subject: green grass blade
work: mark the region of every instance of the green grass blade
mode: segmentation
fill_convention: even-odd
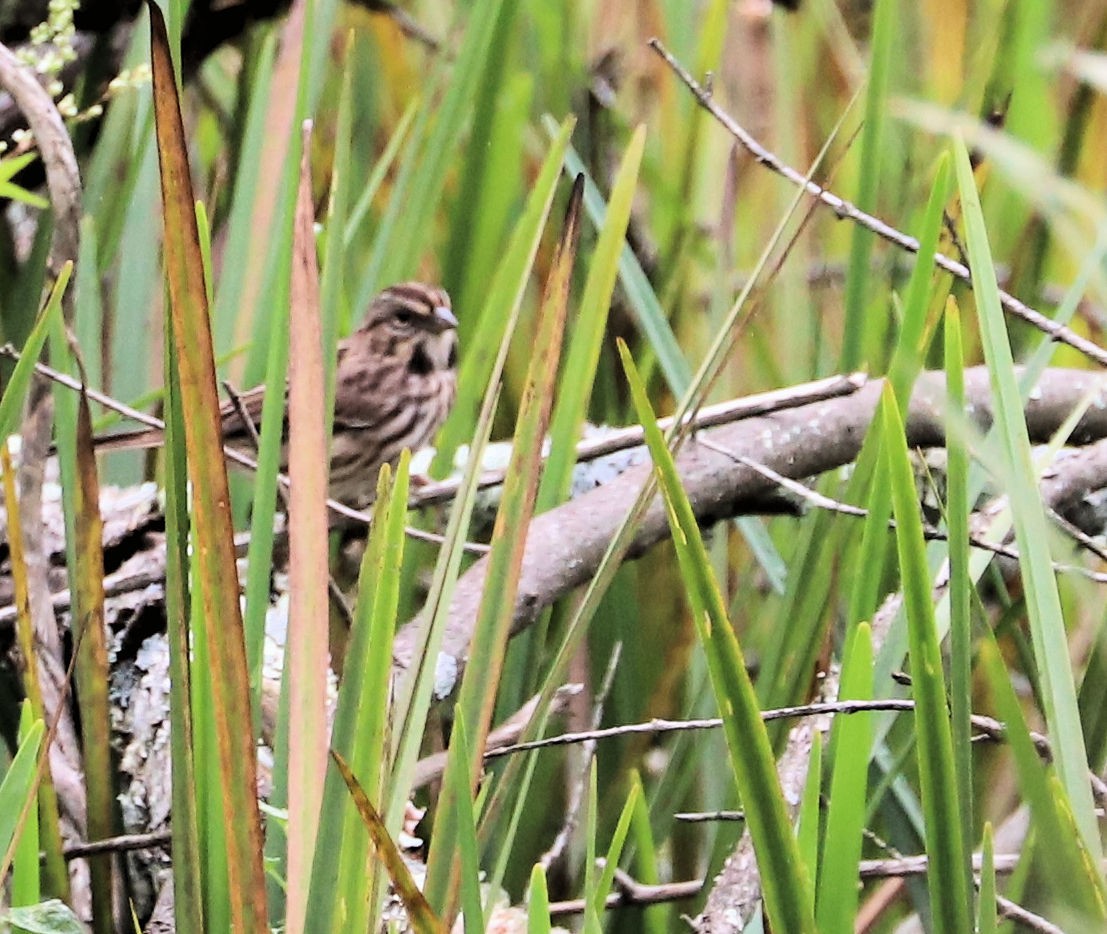
[[[994,860],[994,843],[992,826],[990,822],[984,824],[982,847],[982,861],[978,901],[976,934],[997,934],[996,885],[996,878]]]
[[[889,534],[888,525],[892,509],[891,492],[886,480],[886,465],[878,461],[873,467],[872,481],[868,486],[867,516],[864,521],[860,544],[854,560],[858,566],[866,569],[866,573],[856,575],[850,593],[850,600],[847,618],[852,624],[870,619],[877,609],[885,581],[884,574],[889,550]],[[870,435],[876,435],[881,429],[877,424],[870,427]],[[880,444],[875,438],[872,444]],[[808,586],[806,581],[799,586]]]
[[[480,315],[471,333],[459,372],[457,400],[450,415],[438,436],[438,448],[432,472],[449,467],[457,449],[472,433],[477,411],[488,387],[498,382],[506,356],[506,345],[514,331],[521,301],[553,199],[562,164],[575,121],[571,117],[562,124],[551,145],[490,286]]]
[[[255,213],[259,188],[263,190],[267,182],[265,172],[257,170],[265,164],[262,150],[266,143],[266,112],[271,99],[270,90],[277,39],[275,32],[259,40],[254,49],[247,102],[238,104],[242,126],[237,155],[240,168],[235,174],[229,212],[224,222],[226,242],[222,268],[215,293],[213,324],[216,347],[219,353],[226,353],[239,342],[235,330],[243,331],[250,315],[239,313],[245,306],[249,280],[260,277],[261,265],[257,252],[266,245],[252,234],[256,223]]]
[[[1054,906],[1077,912],[1081,923],[1077,929],[1101,930],[1107,917],[1107,892],[1099,865],[1089,852],[1077,828],[1067,791],[1061,785],[1054,767],[1042,763],[1030,735],[1018,700],[994,640],[987,636],[980,650],[981,665],[986,673],[996,711],[1006,727],[1006,735],[1014,756],[1020,786],[1032,813],[1034,830],[1039,837],[1034,864],[1047,880],[1048,902]]]
[[[658,846],[650,824],[650,803],[637,770],[631,770],[630,783],[638,790],[631,829],[631,844],[629,848],[635,861],[634,877],[645,885],[660,884],[661,878],[658,855]],[[670,928],[667,907],[662,905],[644,907],[642,914],[642,934],[662,934]]]
[[[78,404],[76,432],[76,483],[72,497],[67,495],[67,507],[71,509],[75,534],[71,580],[75,597],[75,636],[79,641],[74,669],[80,721],[88,812],[88,837],[89,841],[105,839],[118,832],[111,741],[109,696],[110,676],[105,619],[103,521],[100,512],[100,487],[93,451],[91,424],[87,395],[82,389]],[[107,853],[89,861],[90,867],[94,930],[110,934],[114,930],[112,857]]]
[[[578,179],[571,195],[564,228],[548,279],[513,445],[512,455],[492,536],[492,546],[484,591],[457,706],[457,717],[465,721],[473,745],[468,770],[470,786],[474,788],[481,764],[481,755],[490,725],[512,619],[515,596],[520,577],[527,530],[534,511],[542,458],[542,444],[548,428],[569,300],[569,294],[579,232],[583,179]],[[456,819],[446,797],[431,845],[426,886],[429,901],[448,917],[455,877],[451,865],[456,842]],[[458,754],[451,747],[450,758]]]
[[[469,7],[464,37],[453,62],[449,82],[439,104],[434,109],[434,124],[426,137],[415,169],[396,185],[382,228],[390,221],[394,224],[390,236],[379,238],[369,264],[368,283],[372,291],[390,282],[407,276],[416,268],[419,253],[425,248],[433,214],[446,183],[446,178],[462,131],[471,112],[474,97],[482,72],[498,67],[488,53],[504,0],[478,0]]]
[[[33,905],[41,900],[39,853],[39,816],[41,809],[40,797],[42,784],[29,810],[13,856],[11,883],[11,902],[12,906]],[[25,700],[21,706],[18,741],[21,746],[30,735],[35,724],[42,722],[34,720],[30,703]]]
[[[464,934],[485,934],[485,916],[481,901],[480,878],[480,857],[476,834],[476,817],[466,773],[466,764],[470,758],[470,749],[463,719],[455,722],[451,738],[451,746],[456,743],[458,748],[458,754],[452,758],[453,771],[448,767],[443,780],[445,788],[452,786],[450,798],[458,807],[457,834],[458,847],[455,856],[460,874],[460,901],[464,922]]]
[[[576,459],[575,449],[594,383],[612,295],[618,273],[618,260],[623,249],[646,135],[644,126],[640,125],[632,136],[615,177],[602,228],[595,248],[581,300],[575,329],[566,355],[550,429],[550,452],[539,494],[539,512],[561,501],[568,492]]]
[[[451,597],[459,572],[464,544],[474,505],[483,454],[486,447],[499,397],[498,388],[490,387],[471,443],[469,457],[450,516],[429,592],[423,610],[424,626],[409,669],[396,687],[396,723],[391,788],[388,801],[387,823],[389,827],[398,827],[409,797],[408,793],[421,745],[432,695],[437,679],[437,664]]]
[[[603,917],[607,896],[611,889],[622,852],[630,827],[631,821],[641,793],[641,789],[639,783],[632,783],[606,854],[604,865],[594,888],[587,895],[596,917]]]
[[[596,857],[597,813],[598,809],[597,766],[595,758],[591,758],[588,764],[588,793],[583,804],[583,811],[580,822],[583,828],[584,844],[584,860],[583,871],[585,892],[590,893],[595,889],[597,872]],[[602,911],[597,909],[594,900],[586,897],[583,924],[583,934],[602,934]]]
[[[893,40],[901,35],[894,13],[896,0],[877,0],[873,17],[872,52],[861,145],[860,184],[855,203],[862,210],[872,213],[876,206],[882,172],[886,160],[884,131]],[[853,227],[844,301],[845,311],[841,367],[848,373],[864,363],[878,367],[887,314],[875,314],[870,311],[870,261],[875,235],[860,225]]]
[[[535,75],[515,71],[512,50],[518,4],[508,2],[501,7],[488,42],[487,61],[469,102],[472,113],[467,150],[460,166],[456,195],[450,208],[450,236],[441,255],[442,281],[460,308],[478,307],[495,268],[512,209],[518,202],[523,176],[524,157]]]
[[[926,849],[929,857],[928,882],[933,930],[950,934],[972,930],[971,897],[967,882],[968,851],[962,826],[942,665],[931,593],[931,585],[915,483],[904,439],[904,430],[890,385],[886,385],[882,401],[884,443],[897,526],[896,539],[907,619],[919,764],[919,777],[925,824]]]
[[[954,141],[954,162],[964,210],[967,249],[974,274],[974,290],[985,357],[989,369],[995,406],[995,415],[1005,457],[1004,470],[1019,550],[1029,621],[1048,727],[1060,780],[1068,793],[1079,830],[1090,853],[1098,860],[1102,853],[1087,775],[1087,761],[1067,643],[1066,630],[1048,546],[1048,531],[1030,453],[1027,431],[985,226],[967,151],[962,142]]]
[[[938,248],[950,185],[949,159],[942,157],[938,165],[919,236],[919,248],[905,294],[902,327],[889,368],[889,376],[901,406],[905,406],[916,375],[923,365],[926,342],[927,309],[931,302],[932,283],[935,279],[933,257]]]
[[[642,332],[656,355],[663,374],[671,390],[677,395],[681,395],[691,383],[692,371],[653,288],[630,247],[624,244],[619,256],[619,276]],[[604,229],[606,212],[600,192],[591,179],[580,157],[571,146],[565,153],[565,168],[572,177],[583,173],[586,179],[585,196],[585,207],[594,227],[600,230]],[[548,134],[554,135],[557,126],[548,115],[544,121]]]
[[[36,363],[52,327],[53,318],[61,313],[61,301],[66,289],[73,267],[70,261],[63,268],[53,287],[45,308],[33,328],[21,352],[21,356],[0,398],[0,442],[6,443],[6,439],[18,430],[23,410],[23,406]]]
[[[819,848],[821,824],[821,811],[820,802],[822,781],[823,741],[823,732],[815,731],[813,736],[804,791],[798,815],[797,839],[801,858],[805,866],[812,867],[813,880],[812,895],[817,891],[821,881],[821,866],[819,860]],[[816,909],[813,903],[810,910]]]
[[[385,865],[397,894],[403,902],[413,928],[417,934],[444,934],[446,928],[432,910],[413,878],[396,844],[390,837],[379,814],[371,803],[348,765],[340,755],[332,750],[331,756],[347,787],[360,815],[373,839],[376,855]]]
[[[42,721],[36,721],[27,732],[0,783],[0,853],[5,854],[4,869],[9,865],[14,841],[28,798],[36,793],[36,775],[38,760],[38,751],[46,728]]]
[[[348,238],[345,234],[349,220],[349,206],[352,185],[351,153],[353,142],[353,70],[350,63],[353,49],[353,33],[347,36],[346,51],[347,66],[342,77],[335,133],[335,149],[330,178],[330,192],[323,235],[320,239],[321,257],[320,299],[322,314],[322,343],[326,376],[324,418],[328,438],[332,430],[336,372],[337,366],[335,350],[338,338],[350,316],[349,297],[343,274],[346,264]]]
[[[201,871],[199,811],[203,785],[210,783],[197,775],[196,733],[193,715],[194,691],[205,691],[205,685],[194,678],[191,664],[190,623],[192,611],[189,583],[190,576],[187,471],[183,415],[181,408],[175,344],[167,327],[164,338],[167,374],[165,402],[165,426],[166,617],[169,647],[171,771],[173,819],[173,850],[174,918],[177,930],[184,934],[198,934],[204,930],[203,884]]]
[[[411,102],[398,122],[383,151],[375,163],[362,191],[343,228],[343,238],[348,246],[366,217],[376,195],[391,170],[400,151],[406,141],[414,119],[421,103],[420,98],[414,98]]]
[[[409,453],[402,453],[394,482],[389,468],[382,469],[378,483],[374,517],[359,579],[359,594],[342,683],[340,687],[331,741],[332,748],[346,759],[357,774],[365,775],[364,790],[370,801],[379,807],[384,798],[393,708],[390,702],[392,643],[398,605],[408,487]],[[329,855],[314,862],[309,918],[326,930],[361,931],[376,929],[380,880],[376,879],[377,862],[370,860],[370,841],[337,771],[331,770],[327,776],[318,842],[319,852]]]
[[[730,760],[759,863],[767,913],[775,930],[795,932],[815,931],[810,886],[787,815],[768,738],[745,663],[713,575],[700,531],[636,370],[625,344],[619,347],[640,422],[643,426],[664,497],[687,594],[708,665],[718,707],[722,713]]]
[[[859,894],[856,881],[866,815],[866,796],[872,741],[872,722],[868,715],[835,717],[831,736],[830,757],[832,768],[829,803],[827,809],[825,838],[816,899],[818,927],[825,934],[853,932]],[[851,632],[844,654],[839,695],[840,700],[868,700],[872,698],[873,658],[872,635],[868,624],[862,621]]]
[[[536,864],[532,869],[528,897],[527,909],[528,919],[527,934],[550,934],[552,927],[549,912],[549,902],[545,871],[541,865]]]
[[[949,537],[949,567],[950,689],[955,770],[959,786],[960,818],[966,841],[973,832],[973,768],[971,715],[973,694],[972,672],[973,657],[971,602],[973,582],[971,576],[969,541],[970,517],[969,494],[969,459],[965,443],[956,430],[947,433],[946,521]],[[965,409],[962,335],[960,313],[955,300],[951,297],[947,303],[944,325],[945,343],[944,353],[948,407],[951,412],[960,413]]]

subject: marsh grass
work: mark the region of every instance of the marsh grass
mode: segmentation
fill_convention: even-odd
[[[821,510],[721,524],[701,539],[657,434],[650,440],[676,539],[623,566],[611,559],[590,585],[505,646],[502,632],[519,540],[502,529],[502,562],[473,643],[498,680],[464,687],[445,785],[421,796],[432,863],[429,908],[442,920],[466,905],[466,931],[489,917],[498,892],[477,889],[478,869],[515,904],[583,898],[582,929],[671,931],[703,907],[712,878],[741,835],[742,824],[678,822],[674,812],[746,807],[773,929],[850,931],[877,883],[843,897],[858,860],[925,851],[935,860],[929,885],[909,884],[870,929],[886,930],[916,911],[934,930],[995,930],[995,890],[1054,918],[1086,923],[1105,914],[1098,836],[1085,770],[1107,758],[1101,586],[1050,572],[1050,560],[1080,560],[1047,529],[1021,416],[1028,390],[1011,363],[1086,365],[1076,354],[1001,316],[994,270],[1021,299],[1062,320],[1107,303],[1102,70],[1107,4],[878,0],[870,17],[859,3],[809,0],[799,14],[764,17],[728,0],[649,0],[636,4],[418,0],[403,7],[442,42],[437,51],[403,35],[393,18],[320,0],[305,5],[302,33],[281,20],[259,24],[211,58],[181,93],[185,151],[201,210],[191,301],[211,309],[212,354],[236,385],[284,384],[293,217],[302,118],[315,121],[311,158],[325,343],[332,346],[382,285],[413,276],[441,282],[455,298],[462,346],[460,401],[441,436],[440,474],[458,447],[526,432],[520,515],[553,507],[566,496],[567,450],[582,418],[621,426],[695,400],[712,401],[860,367],[894,385],[851,472],[821,478],[820,492],[869,509],[867,520]],[[202,577],[202,554],[185,539],[184,431],[198,403],[173,389],[164,397],[175,440],[158,475],[166,485],[174,684],[174,859],[179,930],[223,930],[233,916],[285,920],[284,823],[268,818],[270,886],[261,900],[261,857],[236,822],[217,746],[228,688],[257,703],[269,588],[280,415],[265,421],[256,482],[233,483],[235,516],[253,529],[242,628],[212,633],[211,606],[239,607],[231,578]],[[442,547],[402,542],[407,464],[383,484],[379,516],[363,563],[333,741],[389,834],[398,835],[415,759],[446,741],[430,694],[448,599],[463,569],[476,468],[445,513]],[[193,205],[161,203],[151,90],[145,86],[114,99],[84,160],[85,207],[73,326],[91,379],[127,402],[159,393],[180,376],[186,342],[165,353],[166,220],[178,225]],[[945,366],[954,399],[963,366],[986,361],[1001,408],[987,440],[951,414],[945,541],[922,542],[898,419],[919,369]],[[598,719],[605,727],[659,717],[724,716],[724,732],[604,739],[587,762],[574,746],[489,763],[477,792],[476,745],[496,716],[571,679],[587,686],[569,721],[582,726],[616,645],[623,651]],[[333,930],[359,930],[379,914],[385,874],[362,873],[370,838],[330,764],[313,871],[297,894]],[[760,728],[755,711],[811,699],[814,673],[841,665],[849,697],[905,697],[892,673],[908,668],[920,714],[865,713],[816,741],[813,770],[786,807],[771,762],[787,743],[786,727]],[[714,98],[791,166],[923,241],[918,260],[813,205],[735,146],[645,43],[654,36],[699,77],[711,72]],[[1005,587],[961,533],[984,486],[1008,494],[1025,587]],[[0,297],[2,332],[32,351],[46,338],[57,295],[33,332],[45,253],[36,249]],[[606,851],[642,883],[707,877],[707,890],[682,902],[603,913],[614,870],[590,864]],[[1026,800],[1037,840],[1015,885],[989,871],[991,831]],[[430,580],[421,655],[403,681],[388,687],[390,634],[413,613]],[[32,709],[0,786],[0,801],[25,802],[37,787],[28,764],[43,732]],[[555,452],[543,487],[532,486],[536,419],[527,385],[553,393]],[[1014,756],[968,746],[968,712],[984,709],[1009,721]],[[584,176],[581,237],[571,275],[556,250],[572,177]],[[537,376],[532,362],[560,342],[545,285],[561,276],[567,291],[563,357]],[[230,688],[207,675],[224,649],[203,634],[244,640],[246,664]],[[30,374],[22,365],[5,382],[0,429],[13,431]],[[972,260],[976,292],[932,269],[934,249]],[[15,851],[18,904],[42,898],[28,847]],[[583,810],[553,867],[537,866],[578,798]],[[142,469],[136,458],[102,461],[103,482],[132,482]],[[879,636],[869,622],[901,587],[907,606]],[[1051,737],[1053,764],[1034,756],[1022,718]],[[304,752],[287,741],[288,713],[278,720],[277,767]],[[969,888],[968,852],[987,855],[978,898]],[[935,603],[931,588],[948,561],[954,596]],[[136,28],[128,61],[149,60],[149,31]],[[279,774],[272,804],[295,810]],[[530,931],[550,930],[545,910],[531,914]],[[1100,332],[1077,315],[1074,327],[1094,339]],[[1006,105],[1005,127],[981,119]],[[0,823],[0,848],[16,830]]]

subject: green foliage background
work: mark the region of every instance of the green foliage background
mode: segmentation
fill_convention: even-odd
[[[943,317],[950,282],[932,274],[909,286],[914,260],[806,201],[732,142],[646,44],[654,36],[711,89],[715,100],[785,162],[904,231],[919,235],[947,207],[958,237],[943,232],[940,249],[958,258],[975,250],[975,270],[994,260],[1006,289],[1049,314],[1083,299],[1074,328],[1100,340],[1104,294],[1104,73],[1107,3],[808,0],[796,15],[723,0],[549,3],[544,0],[413,1],[403,9],[440,43],[435,49],[403,33],[392,16],[316,0],[220,49],[185,83],[182,100],[195,188],[208,220],[214,348],[224,375],[240,387],[283,378],[291,224],[301,119],[314,120],[311,156],[328,339],[349,332],[376,290],[399,279],[422,278],[448,288],[461,324],[462,401],[444,432],[436,473],[455,447],[478,436],[478,406],[523,280],[492,437],[513,435],[569,183],[561,181],[536,254],[526,257],[527,207],[562,121],[576,117],[564,165],[593,182],[569,306],[566,344],[597,334],[593,350],[567,351],[558,396],[583,387],[588,420],[621,425],[638,421],[615,343],[624,339],[658,413],[671,411],[727,323],[737,294],[757,277],[706,400],[719,400],[857,368],[879,376],[899,360],[898,402],[918,366],[950,366],[948,348],[1002,371],[977,325],[972,292],[952,287],[963,314],[954,335]],[[618,570],[566,675],[597,689],[617,644],[622,654],[601,716],[605,726],[664,717],[714,716],[728,688],[712,680],[690,608],[726,607],[763,709],[808,699],[816,656],[837,659],[913,562],[925,582],[949,552],[899,543],[876,522],[812,511],[808,515],[726,523],[706,537],[707,575],[690,573],[667,544]],[[98,134],[80,143],[85,194],[74,325],[92,383],[124,401],[153,402],[162,387],[162,214],[149,85],[114,97]],[[725,739],[719,731],[655,739],[630,736],[600,744],[586,818],[551,883],[552,898],[604,893],[587,860],[632,815],[622,863],[642,882],[712,876],[739,836],[732,824],[680,824],[673,813],[738,805]],[[999,753],[976,754],[968,810],[928,799],[930,750],[909,716],[873,715],[872,736],[857,736],[869,767],[854,773],[852,809],[822,827],[853,839],[862,823],[874,831],[863,855],[885,856],[875,837],[904,853],[979,846],[986,821],[1001,822],[1034,766]],[[1030,679],[1038,694],[1022,698],[1031,714],[1063,704],[1039,684],[1041,632],[1078,647],[1102,643],[1102,595],[1087,579],[1061,577],[1055,611],[1032,607],[993,570],[979,571],[962,647],[991,646],[992,627],[1007,655],[1008,680]],[[478,822],[481,869],[498,871],[513,902],[524,898],[534,865],[562,823],[565,800],[577,777],[576,754],[550,750],[535,757],[525,794],[493,766],[487,788],[506,797],[496,818]],[[572,599],[510,644],[496,699],[497,721],[539,690],[575,608]],[[889,438],[866,449],[853,476],[825,478],[822,492],[869,506],[876,515],[904,517],[904,465]],[[585,304],[587,276],[614,278],[619,254],[599,241],[603,211],[638,126],[645,126],[627,241],[613,298]],[[9,248],[0,322],[5,336],[21,346],[37,311],[44,273],[41,246],[20,265]],[[1078,654],[1084,735],[1051,737],[1061,750],[1080,748],[1100,767],[1107,739],[1098,710],[1104,677],[1098,649]],[[851,925],[856,905],[834,903],[816,878],[839,841],[823,838],[796,884],[819,894],[815,915],[827,930]],[[397,621],[414,615],[439,549],[409,540],[404,552]],[[1088,898],[1027,884],[1028,900],[1043,911],[1100,913],[1102,878],[1091,868],[1074,884]],[[948,181],[951,140],[959,134],[975,157],[983,228],[966,231],[958,220],[971,180],[959,153],[960,189]],[[602,923],[617,930],[672,931],[695,901],[610,916]],[[980,708],[985,684],[1006,695],[968,659],[962,676],[925,686],[952,696],[953,712]],[[892,696],[899,659],[881,655],[850,682],[863,695]],[[909,883],[907,897],[881,917],[877,930],[916,910],[941,930],[923,883]],[[262,526],[274,508],[272,487],[252,499],[249,480],[236,479],[236,512]],[[246,608],[248,640],[268,598],[268,578],[255,577]],[[1044,346],[1039,334],[1007,321],[1016,359]],[[104,463],[105,480],[132,482],[143,465],[124,458]],[[826,753],[824,793],[848,751],[836,732]],[[1044,826],[1066,826],[1069,789],[1051,772],[1044,780],[1066,803]],[[1033,487],[997,469],[999,484],[1035,504]],[[146,28],[136,28],[128,65],[149,60]],[[1072,350],[1038,350],[1052,365],[1085,365]],[[928,837],[937,818],[957,827],[961,842]],[[555,445],[570,443],[576,420],[567,416]],[[170,36],[180,33],[180,9],[169,8]],[[281,918],[282,896],[274,888],[271,920]],[[976,490],[978,467],[956,481]],[[543,488],[542,509],[564,493]],[[1054,560],[1073,557],[1051,538]],[[907,599],[931,605],[925,586]],[[503,815],[523,815],[512,836]],[[945,883],[965,897],[955,869]],[[570,720],[588,721],[587,703]]]

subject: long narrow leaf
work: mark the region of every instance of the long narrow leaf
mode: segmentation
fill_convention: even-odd
[[[21,416],[22,408],[36,363],[51,329],[53,318],[61,313],[61,302],[73,268],[71,262],[67,262],[58,277],[45,307],[23,347],[20,358],[0,398],[0,440],[5,439],[17,430]]]
[[[988,637],[981,647],[980,657],[998,714],[1005,723],[1007,739],[1014,754],[1020,785],[1029,806],[1035,830],[1040,837],[1037,851],[1041,856],[1033,861],[1048,884],[1049,902],[1059,908],[1076,911],[1081,922],[1077,929],[1101,930],[1107,920],[1107,895],[1101,870],[1089,852],[1075,825],[1074,815],[1054,767],[1042,763],[1032,741],[1017,698],[994,640]]]
[[[453,63],[449,82],[440,102],[434,110],[434,126],[426,136],[417,165],[406,177],[398,181],[388,208],[388,214],[395,225],[392,237],[379,239],[370,262],[369,287],[374,290],[387,282],[406,276],[415,265],[418,253],[422,249],[433,211],[445,185],[447,170],[459,136],[471,111],[473,95],[482,72],[496,66],[487,53],[504,0],[478,0],[467,7],[468,19],[463,40]]]
[[[287,644],[290,706],[288,795],[289,805],[286,926],[291,932],[305,929],[311,873],[326,767],[326,706],[329,654],[326,641],[318,636],[328,620],[327,482],[329,459],[324,411],[325,387],[318,268],[316,258],[309,155],[310,125],[305,126],[302,143],[301,177],[296,211],[290,291],[289,440],[289,548],[290,600]]]
[[[73,503],[75,539],[73,574],[75,582],[75,630],[79,643],[75,666],[88,805],[88,840],[106,839],[118,832],[115,817],[116,806],[111,749],[110,714],[108,692],[110,681],[104,614],[104,581],[103,524],[100,512],[99,481],[94,457],[88,399],[83,387],[79,399],[76,439],[77,481]],[[108,934],[114,930],[112,857],[109,853],[90,860],[94,929]]]
[[[527,934],[549,934],[551,927],[548,894],[545,873],[541,865],[534,865],[531,875],[528,902],[528,921]]]
[[[472,434],[476,412],[489,387],[499,383],[507,353],[507,345],[513,335],[522,298],[551,205],[575,120],[569,117],[555,135],[503,257],[489,286],[485,303],[464,354],[459,375],[458,396],[451,414],[439,434],[436,467],[450,465],[457,447]],[[468,311],[459,310],[463,317]]]
[[[1089,851],[1097,861],[1102,852],[1087,775],[1087,756],[1080,722],[1073,675],[1070,665],[1065,624],[1049,552],[1047,527],[1030,454],[1029,441],[984,220],[968,154],[963,143],[954,141],[954,163],[964,209],[967,244],[983,345],[995,402],[996,419],[1006,459],[1005,468],[1032,639],[1041,685],[1046,718],[1060,781],[1068,793],[1078,828]]]
[[[38,760],[38,751],[46,728],[42,721],[36,721],[27,732],[0,783],[0,853],[8,853],[18,828],[18,823],[28,797],[35,794],[35,776]]]
[[[625,245],[625,237],[640,163],[645,142],[645,126],[639,126],[632,137],[615,176],[603,226],[595,248],[581,300],[578,320],[567,354],[550,428],[550,452],[539,496],[539,511],[552,506],[567,494],[575,461],[575,445],[586,414],[589,393],[593,387],[612,294],[618,273],[618,260]]]
[[[344,759],[333,749],[331,755],[373,840],[377,855],[385,865],[397,894],[403,902],[414,929],[419,934],[437,934],[445,931],[444,925],[434,914],[430,906],[412,877],[395,842],[390,838],[380,816],[370,802]]]
[[[950,934],[972,930],[972,906],[967,880],[968,851],[964,841],[953,755],[952,738],[925,546],[916,489],[906,448],[904,429],[890,384],[886,385],[881,404],[885,448],[897,527],[896,536],[909,637],[921,793],[925,824],[924,829],[929,863],[928,878],[933,929]]]
[[[513,452],[493,533],[488,572],[467,667],[459,695],[457,716],[465,721],[472,744],[468,769],[470,787],[475,788],[505,654],[528,529],[536,501],[542,456],[542,443],[548,427],[566,316],[580,224],[583,179],[578,178],[570,198],[565,224],[548,280],[513,446]],[[426,890],[430,901],[441,910],[450,905],[456,877],[452,860],[457,834],[456,817],[447,797],[438,818],[428,863]]]
[[[457,744],[458,754],[451,759],[452,771],[448,767],[443,779],[445,788],[452,786],[451,800],[455,802],[458,810],[457,833],[458,847],[456,857],[460,878],[460,902],[465,934],[485,934],[485,913],[481,902],[480,879],[480,857],[476,834],[476,812],[467,780],[466,771],[470,755],[464,720],[455,722],[451,737],[451,746]]]
[[[875,209],[885,156],[884,149],[884,131],[890,67],[893,41],[900,35],[894,16],[894,0],[877,0],[873,18],[872,55],[861,147],[860,185],[856,200],[859,209],[871,212]],[[878,361],[872,358],[878,351],[886,316],[868,313],[870,273],[870,261],[875,235],[862,225],[854,225],[846,284],[842,358],[842,369],[853,370],[863,363],[877,365]]]
[[[402,453],[394,483],[389,468],[383,468],[379,478],[372,525],[359,580],[359,597],[350,636],[348,662],[339,692],[331,745],[364,779],[363,788],[370,802],[379,807],[385,796],[394,709],[390,702],[392,645],[398,602],[408,487],[409,454]],[[317,846],[328,857],[314,861],[309,915],[315,924],[327,930],[365,931],[377,928],[378,865],[369,859],[371,844],[338,774],[331,772],[327,777]]]
[[[201,783],[197,776],[196,734],[193,715],[194,689],[203,690],[194,678],[191,662],[190,625],[192,605],[189,586],[189,529],[187,475],[183,415],[181,408],[175,346],[168,328],[164,332],[165,359],[168,375],[165,408],[166,439],[165,450],[166,621],[169,646],[171,774],[173,853],[174,917],[177,931],[183,934],[198,934],[204,930],[203,891],[200,851],[199,806],[201,798]]]
[[[718,707],[722,715],[731,765],[759,864],[767,914],[773,929],[792,932],[815,932],[809,878],[800,858],[784,803],[767,734],[739,645],[731,626],[697,524],[680,479],[628,350],[620,343],[620,353],[664,498],[668,517],[696,627],[705,654]]]
[[[607,896],[611,889],[622,852],[641,790],[640,784],[632,783],[606,854],[603,867],[597,879],[595,887],[587,896],[596,915],[602,918]]]
[[[950,645],[950,686],[955,769],[959,785],[960,818],[966,840],[970,840],[973,829],[973,770],[971,713],[972,697],[972,656],[971,577],[969,539],[969,464],[966,446],[955,430],[947,433],[947,487],[946,518],[949,535],[950,584],[949,589]],[[964,373],[960,312],[952,296],[946,305],[944,357],[949,411],[959,413],[964,411]]]
[[[37,904],[41,898],[39,854],[39,815],[41,811],[41,792],[46,783],[40,783],[39,792],[27,815],[27,819],[19,838],[13,858],[11,884],[11,905],[16,906]],[[20,709],[19,744],[23,743],[30,735],[36,723],[41,725],[42,721],[34,719],[30,703],[25,700]]]
[[[833,725],[830,755],[833,764],[822,861],[817,892],[817,917],[820,930],[826,934],[853,932],[859,892],[855,883],[861,851],[866,810],[865,805],[872,737],[872,726],[869,717],[862,715],[854,717],[836,717]],[[872,640],[870,626],[862,621],[851,633],[843,658],[840,699],[870,700],[872,696]]]
[[[692,371],[650,282],[629,245],[623,244],[620,251],[619,270],[620,280],[627,293],[641,329],[657,357],[663,374],[671,390],[677,395],[683,394],[691,381]],[[588,176],[584,163],[574,149],[569,148],[565,155],[565,169],[572,175],[584,174],[586,179],[585,204],[590,219],[599,230],[605,225],[605,209],[598,189]],[[557,127],[551,118],[547,117],[544,124],[552,137]]]
[[[164,217],[165,262],[168,284],[170,320],[177,349],[189,473],[192,482],[197,582],[204,612],[212,677],[216,739],[223,780],[227,841],[228,894],[232,923],[239,931],[260,930],[266,926],[265,895],[260,817],[256,795],[256,754],[252,730],[243,727],[252,722],[226,470],[222,454],[221,427],[208,309],[182,118],[164,20],[158,7],[150,4],[151,58]]]

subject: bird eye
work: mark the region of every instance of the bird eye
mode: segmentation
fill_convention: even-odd
[[[415,321],[415,316],[413,312],[407,309],[400,309],[395,312],[394,318],[397,323],[405,327],[409,327],[413,325]]]

